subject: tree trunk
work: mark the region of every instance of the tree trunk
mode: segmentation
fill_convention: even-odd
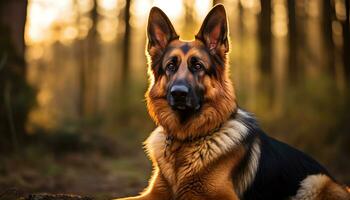
[[[293,80],[297,78],[298,74],[297,52],[298,36],[296,20],[296,9],[295,0],[289,0],[287,1],[288,13],[288,17],[289,21],[288,26],[289,33],[288,34],[289,54],[288,59],[288,71],[289,77]]]
[[[131,0],[125,0],[125,5],[122,19],[124,22],[124,34],[122,40],[121,64],[121,70],[119,90],[119,96],[118,101],[121,101],[117,104],[122,105],[118,108],[120,109],[117,113],[118,119],[116,119],[122,123],[127,123],[129,113],[128,111],[129,105],[130,91],[129,87],[133,87],[131,86],[130,77],[130,53],[131,33],[130,16],[130,12]]]
[[[343,52],[344,66],[346,74],[348,81],[350,78],[350,59],[349,55],[350,53],[350,29],[349,20],[350,4],[349,0],[345,0],[346,18],[342,23],[343,27]]]
[[[0,17],[0,21],[2,30],[7,32],[0,32],[5,36],[9,37],[11,45],[11,51],[13,47],[14,52],[13,53],[20,58],[24,58],[25,45],[24,38],[24,33],[26,20],[27,10],[27,0],[6,0],[0,3],[0,11],[1,9]]]
[[[271,0],[261,0],[261,11],[259,25],[259,36],[261,53],[260,64],[261,70],[264,75],[270,75],[271,73],[271,60],[272,50],[272,46],[271,21]]]
[[[130,44],[131,26],[129,22],[130,20],[130,12],[131,0],[126,0],[126,2],[124,10],[124,26],[125,24],[124,31],[124,35],[122,47],[123,47],[122,58],[122,62],[121,66],[122,70],[122,78],[121,82],[122,88],[126,87],[128,84],[129,78],[130,58],[129,59]]]
[[[94,0],[94,6],[90,13],[90,15],[92,22],[92,26],[89,32],[87,39],[87,50],[86,48],[87,54],[87,64],[85,72],[85,94],[84,101],[85,105],[84,110],[85,114],[84,115],[85,118],[92,118],[96,113],[97,107],[98,85],[99,69],[98,71],[99,49],[97,29],[98,15],[97,9],[98,7],[97,0]]]
[[[0,151],[5,150],[7,151],[12,148],[16,149],[18,143],[17,139],[22,139],[25,135],[25,125],[28,113],[31,107],[34,103],[34,91],[28,84],[26,81],[26,66],[24,58],[25,49],[24,34],[27,11],[27,0],[7,0],[0,2],[0,85],[0,134],[2,139],[0,143]],[[12,138],[9,142],[7,138]]]
[[[332,28],[333,10],[331,1],[322,1],[322,21],[323,39],[326,51],[327,50],[328,50],[328,54],[326,60],[326,66],[329,72],[330,72],[333,76],[335,72],[334,65],[334,46],[332,38]]]
[[[85,65],[86,67],[85,54],[84,41],[82,40],[77,40],[77,44],[75,54],[76,52],[76,58],[78,58],[77,64],[78,70],[78,76],[79,82],[77,104],[78,111],[78,115],[81,119],[84,115],[84,105],[85,87],[85,81],[86,83],[85,76]],[[79,13],[80,13],[79,0],[74,0],[73,3],[74,12]],[[79,14],[76,23],[79,25],[81,22],[81,17]]]

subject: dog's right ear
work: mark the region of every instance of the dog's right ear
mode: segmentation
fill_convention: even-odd
[[[163,11],[157,7],[153,7],[150,11],[148,22],[147,32],[148,42],[148,52],[152,47],[156,47],[162,49],[163,49],[167,46],[169,42],[175,39],[178,39],[179,37],[176,33],[174,28],[169,19]]]

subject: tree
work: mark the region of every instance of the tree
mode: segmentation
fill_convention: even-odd
[[[27,0],[6,0],[0,2],[0,74],[0,132],[1,138],[0,150],[7,150],[12,147],[16,149],[18,140],[25,136],[26,131],[25,126],[26,120],[31,107],[34,105],[34,90],[30,87],[26,81],[26,65],[24,57],[25,50],[24,33],[26,20]],[[7,138],[11,138],[9,142]]]
[[[327,49],[329,49],[329,54],[326,61],[327,62],[326,65],[330,71],[332,73],[334,62],[334,46],[332,38],[332,23],[334,12],[331,1],[322,1],[322,20],[323,38],[326,50]]]
[[[99,51],[99,47],[97,27],[98,19],[98,13],[97,11],[98,7],[97,0],[94,0],[94,6],[90,12],[90,16],[92,21],[92,26],[89,32],[86,40],[87,44],[86,48],[87,57],[87,61],[85,71],[85,90],[84,92],[85,96],[83,97],[84,104],[83,110],[84,112],[82,117],[86,117],[90,118],[96,115],[97,107],[98,86],[99,68],[98,70]]]
[[[346,17],[344,21],[342,22],[343,30],[343,55],[345,71],[348,79],[350,78],[350,57],[348,56],[350,52],[350,22],[349,20],[350,4],[349,0],[345,0],[345,7]]]
[[[127,85],[129,80],[128,80],[130,64],[129,54],[130,48],[130,39],[131,31],[130,18],[130,14],[131,0],[126,0],[126,2],[124,10],[124,35],[122,47],[123,47],[122,58],[122,65],[121,63],[122,71],[122,81],[121,79],[122,88],[123,88]]]
[[[78,104],[78,110],[80,118],[83,119],[90,118],[96,115],[97,107],[98,85],[99,71],[98,67],[99,53],[100,53],[99,48],[97,27],[98,17],[98,13],[97,11],[98,7],[97,0],[93,0],[94,5],[92,9],[89,14],[92,22],[92,25],[90,29],[86,38],[82,40],[78,41],[78,53],[77,57],[80,57],[79,64],[79,74],[80,84]],[[79,9],[78,0],[74,0],[74,5],[77,13],[79,13]],[[80,15],[78,18],[78,24],[80,19]]]
[[[287,1],[288,13],[288,20],[289,18],[288,29],[289,33],[288,34],[289,56],[288,65],[288,72],[290,76],[292,79],[297,77],[298,72],[297,53],[298,36],[297,27],[296,12],[296,8],[295,1],[293,0],[289,0]]]
[[[271,0],[261,0],[261,9],[259,25],[259,38],[261,50],[261,54],[260,65],[262,71],[264,75],[268,75],[271,74],[271,64],[272,46],[271,19]]]
[[[124,32],[122,40],[121,65],[121,76],[120,81],[119,96],[123,98],[121,98],[117,99],[120,101],[120,109],[117,113],[118,121],[121,121],[122,123],[126,123],[128,119],[128,117],[129,111],[127,110],[129,102],[130,92],[128,87],[130,86],[130,79],[129,75],[130,69],[130,53],[131,33],[130,16],[131,0],[125,0],[125,6],[122,15],[122,19],[124,22]]]

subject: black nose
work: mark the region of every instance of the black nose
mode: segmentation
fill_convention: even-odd
[[[175,100],[185,100],[189,92],[189,88],[187,86],[183,85],[175,85],[171,87],[170,93]]]

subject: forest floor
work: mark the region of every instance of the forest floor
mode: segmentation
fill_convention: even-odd
[[[20,153],[0,155],[0,199],[17,195],[15,193],[23,194],[42,193],[65,194],[72,194],[92,197],[95,199],[107,199],[129,195],[134,195],[141,191],[146,185],[151,169],[150,164],[142,150],[142,144],[137,145],[139,148],[133,151],[124,148],[126,144],[119,144],[110,140],[105,138],[102,143],[94,138],[94,143],[100,143],[98,147],[88,147],[89,143],[85,141],[85,145],[81,145],[81,140],[63,139],[40,140],[40,142],[34,142],[21,148]],[[49,142],[54,141],[54,143]]]

